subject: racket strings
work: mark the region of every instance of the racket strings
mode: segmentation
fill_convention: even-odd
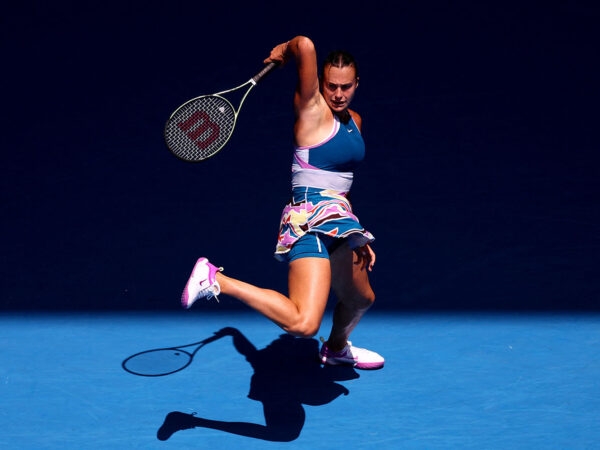
[[[236,119],[236,113],[230,102],[224,98],[217,95],[210,95],[197,98],[185,104],[174,113],[167,123],[165,130],[165,139],[168,146],[178,158],[188,161],[200,161],[213,155],[224,146],[232,134]]]

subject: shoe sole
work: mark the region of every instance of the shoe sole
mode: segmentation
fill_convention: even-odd
[[[321,357],[320,359],[322,364],[334,366],[341,365],[346,365],[351,366],[358,369],[367,370],[374,370],[383,368],[385,361],[377,362],[357,362],[353,360],[341,360],[333,358],[327,358]]]
[[[191,308],[193,302],[189,302],[190,297],[188,289],[192,281],[195,277],[196,271],[199,267],[199,263],[206,258],[202,258],[197,261],[187,282],[182,293],[181,300],[181,304],[183,308],[187,309]]]
[[[357,363],[354,367],[358,369],[369,370],[375,370],[380,369],[384,367],[384,362],[379,362],[381,363]]]
[[[351,366],[356,369],[369,370],[375,370],[383,368],[385,361],[381,362],[361,363],[353,361],[343,361],[332,359],[327,359],[321,358],[321,363],[330,366]]]

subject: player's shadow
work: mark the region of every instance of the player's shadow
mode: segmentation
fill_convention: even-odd
[[[349,389],[335,382],[355,379],[360,377],[353,368],[348,366],[322,366],[318,358],[319,343],[314,339],[297,338],[284,334],[263,349],[257,349],[239,330],[232,328],[224,328],[215,334],[221,336],[232,335],[235,348],[252,365],[254,372],[251,378],[249,398],[262,402],[265,421],[265,425],[256,423],[212,420],[195,414],[188,414],[176,411],[168,413],[164,422],[157,432],[157,438],[163,441],[169,439],[177,431],[193,428],[208,428],[267,441],[289,442],[299,437],[305,421],[305,412],[303,405],[318,406],[327,404],[341,395],[349,395]]]

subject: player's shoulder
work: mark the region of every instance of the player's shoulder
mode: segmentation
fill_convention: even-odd
[[[359,113],[353,110],[349,109],[348,110],[348,111],[350,115],[356,124],[359,129],[361,129],[362,123],[362,118]]]

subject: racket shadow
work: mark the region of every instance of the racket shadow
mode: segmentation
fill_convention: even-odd
[[[262,402],[265,425],[247,422],[212,420],[195,414],[190,414],[174,411],[167,414],[165,420],[157,432],[157,438],[162,441],[168,440],[175,432],[193,428],[207,428],[256,439],[277,442],[289,442],[298,438],[305,423],[305,411],[302,405],[321,406],[331,402],[341,395],[348,395],[350,390],[336,382],[354,379],[360,377],[353,368],[348,366],[322,366],[318,358],[318,340],[297,338],[284,334],[263,349],[257,349],[239,330],[232,328],[225,328],[215,335],[231,335],[235,349],[250,363],[254,371],[250,381],[250,391],[247,398]]]
[[[215,335],[201,341],[180,346],[160,348],[147,350],[134,354],[124,359],[121,365],[124,370],[132,374],[140,376],[151,377],[166,376],[180,371],[186,368],[191,364],[196,353],[205,345],[222,337],[223,336],[215,332]]]

